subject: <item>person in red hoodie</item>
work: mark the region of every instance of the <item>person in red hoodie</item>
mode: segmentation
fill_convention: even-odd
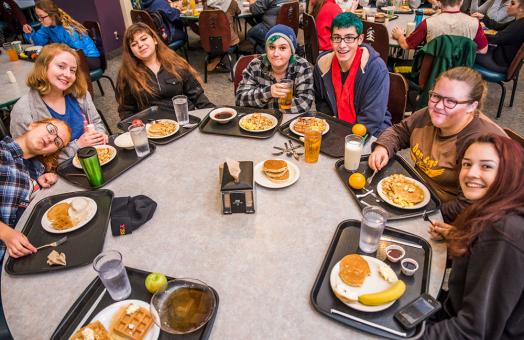
[[[325,51],[332,50],[331,39],[331,25],[333,20],[338,14],[342,13],[342,10],[336,2],[335,0],[316,0],[312,7],[311,14],[315,19],[319,43],[319,52]]]

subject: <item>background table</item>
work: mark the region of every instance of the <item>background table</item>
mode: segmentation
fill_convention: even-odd
[[[300,179],[292,186],[280,191],[257,187],[255,214],[222,215],[221,210],[218,167],[227,157],[258,162],[271,157],[272,145],[282,146],[285,140],[279,133],[267,141],[212,135],[195,131],[178,141],[158,148],[155,154],[106,186],[118,196],[147,195],[158,203],[157,211],[151,220],[130,235],[113,238],[108,227],[104,250],[113,249],[122,252],[125,265],[149,271],[159,271],[171,276],[197,278],[208,283],[219,292],[220,305],[211,337],[215,339],[250,339],[325,338],[328,333],[328,339],[370,338],[374,337],[328,319],[315,311],[310,303],[310,291],[337,226],[343,219],[361,219],[360,210],[337,176],[334,165],[336,160],[322,155],[316,164],[297,163],[301,173]],[[2,276],[2,295],[6,318],[15,339],[48,339],[71,305],[96,275],[91,265],[61,272],[26,276],[11,276],[4,272]],[[431,242],[433,248],[430,293],[435,296],[441,284],[445,267],[446,249],[444,244]],[[35,203],[44,196],[79,190],[61,179],[52,189],[42,191],[29,207],[17,226],[22,227]],[[420,235],[427,239],[427,223],[420,218],[387,224]],[[208,110],[199,110],[198,115],[203,116]]]
[[[28,93],[29,89],[26,84],[27,76],[34,66],[34,63],[22,60],[11,62],[3,49],[0,58],[0,108],[11,105],[22,96]],[[9,83],[6,71],[12,71],[17,81],[16,83]]]

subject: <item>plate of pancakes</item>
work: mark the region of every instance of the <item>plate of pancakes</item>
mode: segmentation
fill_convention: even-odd
[[[298,180],[300,176],[300,171],[297,165],[289,161],[278,159],[269,159],[257,164],[254,169],[254,177],[257,184],[269,188],[282,188],[290,186]]]
[[[398,278],[394,271],[384,262],[376,258],[368,256],[355,254],[351,254],[346,256],[340,261],[336,263],[331,272],[330,277],[330,283],[332,290],[338,299],[348,306],[356,310],[367,312],[376,312],[384,310],[390,307],[396,300],[391,302],[376,306],[364,305],[358,301],[359,295],[377,293],[386,290],[398,280]],[[387,281],[381,272],[387,272]],[[381,270],[381,267],[386,268]]]
[[[117,154],[117,149],[110,145],[94,145],[96,146],[92,146],[96,149],[98,156],[101,167],[109,163],[115,158]],[[72,163],[75,168],[82,169],[82,167],[79,160],[77,155],[75,155],[73,159]]]
[[[309,127],[313,127],[317,128],[322,131],[323,136],[329,131],[330,127],[326,120],[314,117],[299,117],[291,122],[289,126],[291,132],[295,134],[300,136],[304,136],[305,130]]]
[[[42,217],[41,222],[43,229],[51,233],[57,234],[66,233],[76,230],[84,226],[96,215],[97,209],[97,204],[93,199],[83,196],[79,196],[77,197],[67,198],[53,205],[46,211]]]
[[[395,207],[409,210],[422,208],[428,204],[431,198],[430,193],[426,186],[420,182],[412,178],[399,174],[394,174],[382,179],[377,185],[377,191],[380,197],[387,203]]]
[[[172,136],[178,132],[180,126],[175,120],[167,119],[158,119],[150,123],[146,124],[146,129],[148,138],[153,139],[160,139]]]

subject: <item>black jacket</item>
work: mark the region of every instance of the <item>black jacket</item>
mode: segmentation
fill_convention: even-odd
[[[487,36],[488,42],[491,45],[495,45],[493,53],[493,58],[495,62],[501,66],[508,67],[515,57],[520,47],[524,42],[524,18],[512,21],[502,30],[495,35],[491,36]]]
[[[208,99],[204,93],[204,91],[200,84],[188,71],[181,71],[181,81],[172,74],[162,67],[161,67],[156,76],[150,69],[146,68],[149,76],[149,81],[158,92],[155,95],[151,96],[144,92],[139,94],[131,93],[130,89],[126,87],[123,93],[117,92],[117,97],[123,97],[123,103],[118,105],[118,111],[121,119],[126,118],[152,106],[159,106],[159,109],[164,110],[173,111],[172,97],[178,95],[186,95],[188,98],[188,106],[189,110],[215,107]],[[145,106],[139,106],[138,96],[144,96],[145,100]]]

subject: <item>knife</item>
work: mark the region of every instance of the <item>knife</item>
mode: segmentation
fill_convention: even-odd
[[[398,331],[366,320],[356,317],[340,311],[333,309],[331,309],[331,313],[339,315],[347,318],[367,325],[399,336],[406,337],[408,333]]]
[[[398,239],[385,236],[383,236],[379,239],[381,240],[396,243],[412,247],[421,249],[423,248],[421,245],[405,241],[399,240]]]

